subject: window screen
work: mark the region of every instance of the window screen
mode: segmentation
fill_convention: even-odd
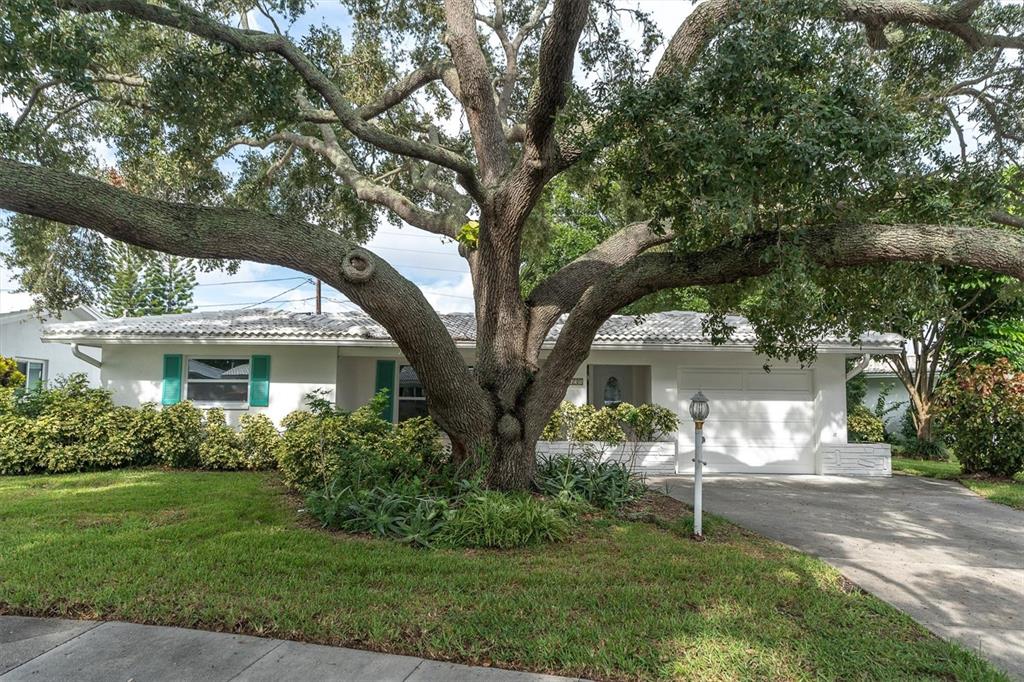
[[[246,358],[189,358],[187,368],[187,399],[199,403],[232,403],[245,404],[248,399],[250,360]]]

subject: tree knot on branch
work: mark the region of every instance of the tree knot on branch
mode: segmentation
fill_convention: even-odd
[[[509,442],[513,442],[519,439],[521,435],[521,426],[520,422],[515,416],[510,413],[505,413],[498,422],[497,429],[499,437],[502,441]]]
[[[374,274],[375,268],[372,254],[368,251],[360,247],[356,247],[351,250],[343,257],[341,265],[342,273],[346,280],[355,283],[359,283],[367,281]]]

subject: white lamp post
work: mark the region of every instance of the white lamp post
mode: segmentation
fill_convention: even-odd
[[[709,404],[707,398],[699,391],[692,397],[689,407],[690,416],[694,420],[695,432],[694,482],[694,535],[698,538],[702,538],[702,469],[704,464],[703,457],[703,424],[709,414]]]

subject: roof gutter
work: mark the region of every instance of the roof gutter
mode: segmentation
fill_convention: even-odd
[[[863,373],[871,361],[871,354],[863,354],[846,374],[846,381],[848,381]]]
[[[71,352],[74,357],[87,363],[97,368],[101,368],[103,362],[81,351],[78,343],[71,343]]]

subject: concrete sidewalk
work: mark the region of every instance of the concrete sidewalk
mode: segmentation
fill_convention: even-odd
[[[706,510],[828,561],[861,587],[903,611],[936,634],[972,648],[1017,679],[1024,682],[1024,512],[983,499],[957,483],[901,476],[890,478],[848,478],[829,476],[720,476],[706,477],[703,495]],[[650,482],[652,486],[688,503],[692,500],[692,477],[668,477]]]
[[[73,680],[77,682],[127,680],[135,682],[241,680],[249,681],[326,680],[393,681],[424,682],[430,680],[477,682],[570,682],[568,678],[431,661],[420,658],[222,633],[125,623],[0,616],[0,681],[9,682],[20,680]]]

